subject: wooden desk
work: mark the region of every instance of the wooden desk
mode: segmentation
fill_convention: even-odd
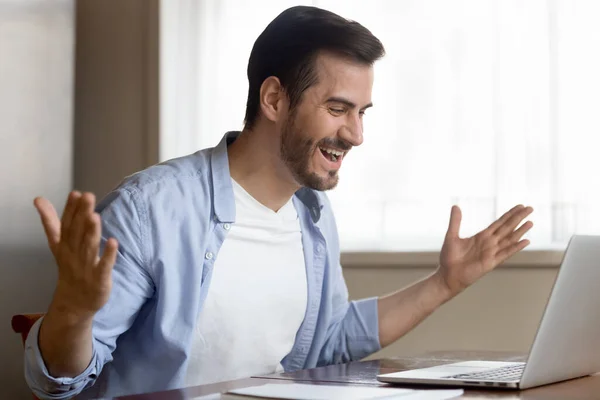
[[[269,375],[194,387],[150,394],[120,397],[119,400],[174,400],[187,399],[222,392],[236,388],[260,385],[267,383],[288,384],[294,382],[308,382],[316,384],[374,385],[381,386],[386,385],[379,382],[375,378],[377,374],[395,372],[409,369],[429,367],[445,363],[476,359],[482,360],[517,361],[524,361],[524,356],[514,353],[478,352],[435,352],[416,357],[406,357],[392,358],[370,361],[355,362],[287,373]],[[556,400],[595,400],[600,399],[600,374],[522,391],[513,391],[494,389],[485,390],[475,389],[465,389],[465,394],[460,398],[471,399],[508,399],[531,400],[549,399]],[[419,388],[414,385],[410,388]]]

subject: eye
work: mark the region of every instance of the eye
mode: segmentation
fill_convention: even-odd
[[[340,115],[344,113],[346,111],[342,108],[329,108],[330,112],[334,114]]]
[[[365,114],[366,110],[363,110],[359,112],[359,116],[362,118]]]

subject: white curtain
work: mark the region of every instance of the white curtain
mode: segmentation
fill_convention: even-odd
[[[339,187],[330,192],[344,251],[416,251],[439,250],[446,230],[451,204],[459,204],[463,210],[462,235],[475,234],[518,202],[534,206],[534,228],[527,236],[532,242],[530,249],[563,249],[572,233],[600,234],[600,77],[600,2],[593,0],[361,0],[296,2],[276,0],[169,0],[161,3],[161,159],[168,159],[216,144],[226,130],[242,129],[247,91],[246,65],[254,40],[274,17],[290,5],[305,4],[321,7],[362,23],[382,40],[388,55],[375,65],[374,108],[365,115],[365,142],[344,161]]]

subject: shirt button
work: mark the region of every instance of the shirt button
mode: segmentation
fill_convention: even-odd
[[[213,257],[214,256],[212,252],[208,251],[210,252],[206,252],[205,257],[207,260],[211,260]]]
[[[322,245],[318,245],[317,249],[317,253],[320,253],[318,254],[322,253],[323,249],[323,246]]]
[[[229,230],[231,226],[229,223],[225,223],[224,225],[223,223],[223,227],[225,230]]]

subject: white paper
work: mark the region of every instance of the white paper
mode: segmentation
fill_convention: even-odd
[[[198,397],[194,397],[193,400],[218,400],[222,399],[222,395],[219,393],[214,394],[206,395]]]
[[[295,400],[333,400],[337,399],[344,400],[390,400],[394,399],[407,400],[444,400],[454,398],[463,394],[463,390],[459,389],[447,390],[417,390],[396,388],[340,385],[318,385],[293,383],[291,384],[267,384],[239,389],[232,390],[223,395],[222,399],[227,399],[229,394],[248,396],[260,398]]]

